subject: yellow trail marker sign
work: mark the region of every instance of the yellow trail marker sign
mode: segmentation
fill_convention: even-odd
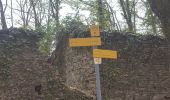
[[[91,24],[90,29],[91,36],[100,36],[100,32],[99,25],[92,25]]]
[[[96,58],[106,58],[117,59],[117,51],[108,50],[98,49],[93,49],[93,57]]]
[[[72,47],[86,46],[96,46],[101,45],[101,38],[99,37],[94,37],[90,38],[70,38],[69,41],[69,46]]]

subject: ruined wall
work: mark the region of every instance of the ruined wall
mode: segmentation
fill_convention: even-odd
[[[113,69],[112,70],[116,71],[115,77],[110,78],[112,84],[107,85],[103,85],[103,91],[107,90],[107,92],[103,93],[108,96],[105,97],[110,97],[116,100],[166,100],[170,99],[170,77],[169,54],[170,53],[167,46],[166,41],[158,37],[150,36],[152,35],[145,36],[123,35],[113,34],[113,35],[106,39],[107,40],[111,40],[112,42],[111,44],[113,48],[114,48],[119,51],[119,59],[113,62],[112,61],[113,65],[112,64]],[[102,65],[104,66],[104,67],[101,67],[101,71],[103,71],[103,80],[107,79],[106,77],[108,72],[106,68],[105,68],[105,65],[108,66],[107,63]],[[102,80],[103,84],[105,84],[109,81],[103,81]],[[110,87],[109,92],[108,90]]]
[[[85,95],[85,94],[80,91],[73,89],[71,89],[64,84],[59,74],[56,66],[54,66],[47,62],[49,57],[45,54],[41,53],[38,48],[38,44],[41,36],[42,35],[38,33],[33,31],[20,29],[11,28],[11,29],[4,30],[0,30],[0,100],[92,100],[94,99]],[[35,91],[35,87],[41,85],[41,95],[40,95]]]
[[[135,35],[128,33],[103,33],[102,36],[103,44],[102,48],[106,49],[117,50],[119,55],[117,60],[111,60],[103,59],[103,63],[100,66],[101,79],[102,93],[104,100],[170,100],[170,76],[169,55],[169,51],[166,42],[163,38],[150,35]],[[88,94],[93,95],[92,91],[95,91],[95,77],[94,68],[91,55],[91,49],[79,48],[74,48],[72,49],[68,47],[65,52],[66,65],[66,80],[68,86],[76,88],[86,92]]]
[[[38,100],[36,99],[45,100],[95,100],[95,75],[93,62],[92,55],[92,48],[70,48],[67,46],[63,46],[63,44],[67,44],[68,37],[64,38],[63,41],[57,50],[59,50],[56,54],[57,60],[54,56],[54,60],[58,65],[56,66],[50,65],[52,64],[47,62],[48,56],[41,53],[38,49],[39,34],[31,31],[19,29],[0,30],[0,96],[0,100]],[[102,93],[104,100],[170,100],[170,81],[169,50],[167,46],[166,41],[162,38],[149,35],[139,36],[128,33],[103,33],[101,37],[102,37],[103,44],[101,48],[114,50],[118,50],[119,56],[117,60],[113,60],[103,59],[103,62],[100,66],[101,79]],[[40,96],[34,91],[34,87],[39,84],[42,84],[43,88],[42,91],[42,95]]]
[[[95,73],[93,61],[91,53],[92,49],[88,48],[88,50],[85,46],[85,48],[79,48],[79,49],[67,47],[65,54],[66,64],[66,84],[71,87],[79,90],[85,93],[90,96],[94,96],[95,94]]]

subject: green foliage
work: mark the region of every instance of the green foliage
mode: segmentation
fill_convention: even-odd
[[[77,18],[70,16],[66,16],[62,21],[63,27],[66,28],[71,29],[75,29],[77,26],[78,30],[79,28],[83,28],[85,26],[83,22],[81,20],[80,16],[76,17]]]
[[[136,8],[136,0],[119,0],[119,3],[122,10],[122,15],[126,21],[126,23],[128,27],[128,31],[131,32],[135,32],[136,28],[135,30],[136,26],[136,22],[135,24],[136,20],[136,17],[135,19],[136,15],[136,11],[137,13],[135,6]]]
[[[70,16],[66,16],[62,21],[63,27],[62,25],[62,29],[64,29],[65,33],[69,34],[75,37],[78,37],[84,35],[79,33],[82,32],[80,33],[87,31],[88,30],[88,26],[86,25],[82,22],[80,17],[76,17],[76,18]]]
[[[158,18],[156,17],[152,11],[152,9],[150,7],[148,2],[144,2],[146,8],[145,17],[147,19],[143,20],[142,24],[146,26],[147,27],[147,31],[150,33],[152,33],[157,34],[158,28],[157,30],[157,25],[161,24],[160,23]]]
[[[77,37],[83,35],[78,33],[80,32],[87,31],[88,27],[88,26],[84,24],[81,20],[80,16],[75,17],[77,18],[70,16],[66,16],[61,22],[62,24],[57,27],[56,28],[55,23],[51,18],[51,20],[48,25],[42,26],[41,33],[43,33],[43,37],[40,42],[40,50],[45,53],[50,53],[53,48],[54,50],[55,45],[54,47],[56,41],[60,41],[58,40],[62,38],[60,37],[67,34],[71,34]]]
[[[53,49],[52,44],[54,40],[55,42],[55,32],[56,34],[55,30],[56,26],[55,28],[55,23],[51,21],[50,20],[50,24],[45,26],[42,26],[41,33],[43,33],[43,37],[40,42],[40,46],[39,49],[43,52],[48,54],[49,52],[50,54],[52,47]]]

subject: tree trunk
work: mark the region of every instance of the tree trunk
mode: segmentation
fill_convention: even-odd
[[[98,17],[100,28],[101,30],[103,27],[103,17],[104,19],[103,15],[103,11],[102,4],[103,6],[102,1],[103,0],[97,0],[98,4],[98,16],[100,17]]]
[[[160,20],[162,25],[162,29],[164,34],[168,41],[168,42],[170,46],[170,0],[148,0],[152,9],[152,10],[155,14]]]
[[[130,5],[129,2],[131,1],[127,0],[126,0],[126,4],[127,8],[126,7],[127,12],[126,10],[128,18],[127,19],[128,28],[130,32],[133,32],[133,28],[132,17],[130,9]]]
[[[133,30],[135,34],[136,32],[136,13],[135,15],[136,11],[136,0],[134,0],[133,3],[133,14],[134,12],[133,17]]]
[[[156,21],[155,15],[154,17],[152,10],[151,12],[151,23],[152,29],[154,34],[157,34]],[[150,10],[150,9],[149,8],[149,10]]]
[[[164,34],[168,41],[169,46],[170,44],[170,22],[166,22],[168,23],[162,23],[162,29]]]
[[[13,27],[13,4],[12,0],[11,1],[11,27]]]
[[[35,26],[35,30],[39,30],[40,26],[39,20],[38,17],[36,10],[36,6],[37,2],[38,1],[30,0],[30,3],[33,9],[34,16]]]
[[[120,1],[120,5],[122,9],[124,18],[125,18],[126,22],[128,26],[128,31],[133,32],[133,28],[132,15],[130,9],[129,0],[126,0],[126,2],[123,0],[118,0]]]
[[[7,29],[7,26],[4,12],[3,7],[2,1],[0,0],[0,7],[1,19],[2,29]]]
[[[59,26],[59,12],[60,6],[59,8],[60,4],[60,0],[52,1],[54,0],[49,0],[51,8],[52,16],[55,20],[56,26],[57,29]]]

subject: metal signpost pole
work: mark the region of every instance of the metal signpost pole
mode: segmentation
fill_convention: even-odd
[[[96,88],[97,100],[102,100],[101,92],[100,79],[99,65],[100,64],[95,64],[95,68],[96,76]]]

